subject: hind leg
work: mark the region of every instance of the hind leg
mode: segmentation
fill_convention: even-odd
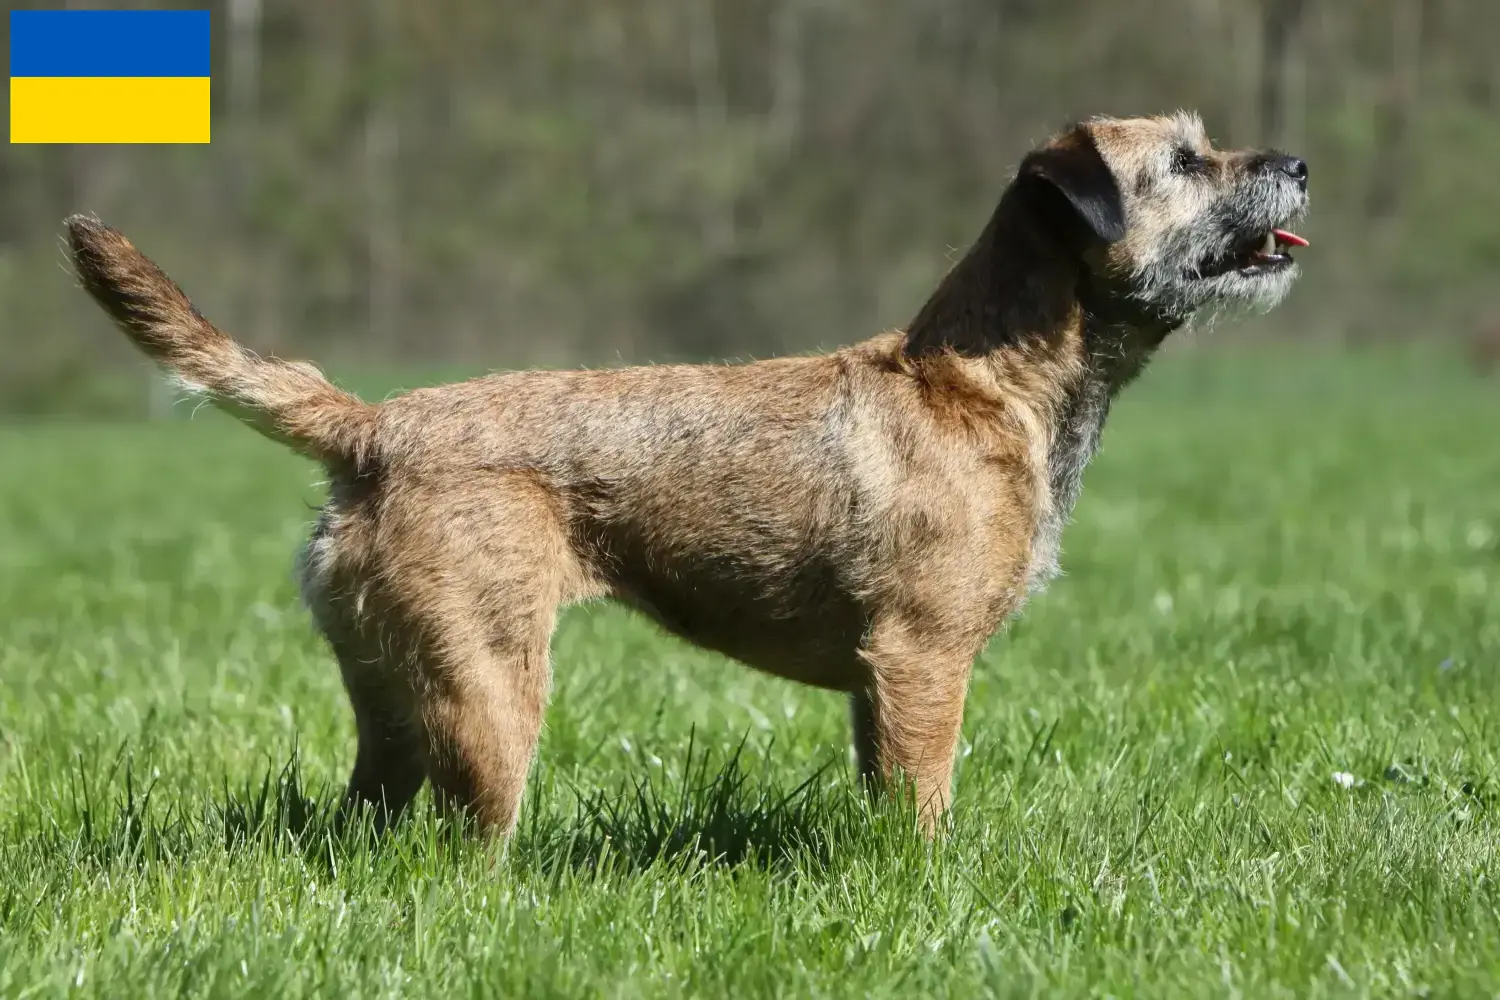
[[[346,819],[366,810],[373,810],[376,829],[381,830],[397,820],[420,789],[426,777],[422,728],[409,703],[396,707],[386,691],[350,686],[349,693],[354,710],[358,740],[356,757],[341,806],[341,813]]]
[[[484,835],[502,835],[514,829],[536,748],[550,685],[549,648],[552,614],[515,622],[490,633],[490,641],[428,667],[430,687],[421,712],[427,739],[427,769],[441,810],[473,821]]]
[[[556,497],[532,475],[496,473],[444,489],[441,477],[417,483],[420,488],[386,495],[382,508],[380,572],[365,606],[380,622],[385,648],[400,652],[401,676],[413,695],[414,725],[404,733],[419,732],[420,757],[441,811],[464,816],[486,834],[505,834],[514,827],[538,739],[550,685],[549,645],[558,606],[597,591],[575,552]],[[395,743],[404,761],[412,758],[404,735]],[[393,744],[371,744],[382,752]]]
[[[304,603],[336,658],[355,720],[358,743],[355,760],[338,812],[337,823],[342,827],[366,812],[372,812],[377,831],[395,821],[420,789],[425,777],[423,740],[413,692],[399,655],[384,641],[378,625],[383,615],[364,615],[363,601],[351,599],[361,580],[340,564],[342,549],[350,544],[346,537],[350,522],[331,505],[322,512],[312,538],[297,557],[296,572]]]
[[[368,662],[355,654],[348,643],[333,643],[355,719],[358,743],[354,765],[340,807],[340,820],[345,823],[365,812],[372,812],[376,829],[381,831],[396,820],[416,795],[426,777],[424,739],[411,688],[394,668],[380,661]]]

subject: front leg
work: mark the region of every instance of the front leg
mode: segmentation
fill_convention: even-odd
[[[931,835],[951,805],[951,777],[972,664],[979,642],[968,638],[955,641],[948,637],[927,635],[898,621],[875,629],[861,655],[871,671],[868,691],[853,696],[854,731],[861,776],[875,778],[888,789],[898,782],[913,796],[923,830]]]

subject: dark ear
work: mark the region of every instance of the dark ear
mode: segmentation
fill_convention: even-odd
[[[1052,143],[1029,154],[1022,160],[1017,180],[1033,179],[1047,183],[1064,196],[1085,225],[1103,242],[1112,243],[1123,238],[1126,231],[1125,211],[1122,196],[1116,179],[1099,152],[1092,137],[1085,128],[1079,127]]]

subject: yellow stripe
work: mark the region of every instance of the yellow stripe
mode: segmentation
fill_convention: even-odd
[[[210,139],[210,78],[150,78],[134,77],[64,78],[14,77],[10,79],[10,143],[207,143]]]

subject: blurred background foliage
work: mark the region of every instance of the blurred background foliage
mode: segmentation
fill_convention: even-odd
[[[1019,156],[1072,118],[1197,108],[1221,144],[1282,146],[1310,159],[1313,202],[1303,284],[1271,319],[1216,327],[1211,337],[1338,341],[1472,337],[1500,321],[1500,58],[1500,5],[1480,0],[552,0],[215,0],[214,142],[204,147],[5,147],[0,170],[0,412],[128,415],[151,408],[140,366],[73,287],[58,246],[61,218],[82,209],[118,225],[180,280],[207,314],[261,351],[311,356],[338,370],[425,370],[758,356],[832,346],[906,323],[952,258],[977,232]]]

